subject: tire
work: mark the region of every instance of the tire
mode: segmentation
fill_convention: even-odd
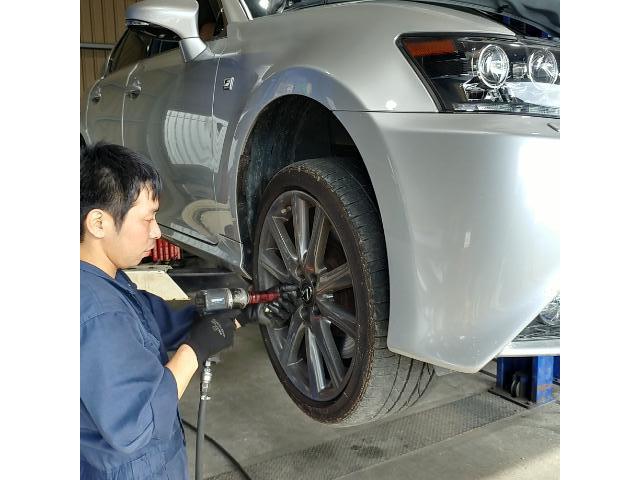
[[[254,288],[261,290],[287,284],[298,286],[299,292],[274,305],[260,306],[258,311],[263,339],[275,372],[288,394],[300,409],[318,421],[341,425],[353,425],[372,421],[400,411],[412,405],[424,395],[434,378],[434,370],[431,365],[390,352],[386,346],[389,309],[389,281],[385,241],[381,220],[368,177],[357,162],[339,158],[322,158],[302,161],[285,167],[274,176],[263,193],[254,237],[253,262]]]

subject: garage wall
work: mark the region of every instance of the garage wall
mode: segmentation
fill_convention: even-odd
[[[101,74],[104,64],[112,46],[116,43],[125,29],[124,18],[126,8],[137,0],[80,0],[80,16],[81,20],[80,37],[80,69],[81,75],[80,84],[82,97]]]

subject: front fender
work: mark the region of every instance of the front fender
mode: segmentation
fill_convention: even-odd
[[[475,373],[500,352],[534,318],[559,290],[559,218],[558,133],[548,126],[549,119],[510,115],[355,112],[335,112],[352,136],[365,162],[379,203],[387,247],[390,281],[390,314],[388,344],[390,350],[423,361],[462,372]]]

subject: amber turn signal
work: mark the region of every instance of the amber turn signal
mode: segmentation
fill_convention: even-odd
[[[447,54],[455,53],[456,50],[454,41],[450,39],[425,40],[421,39],[412,39],[408,38],[403,40],[403,44],[407,52],[413,57],[433,56]]]

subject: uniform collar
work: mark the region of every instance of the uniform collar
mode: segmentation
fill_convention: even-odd
[[[113,284],[117,285],[118,287],[125,288],[130,291],[137,290],[135,286],[121,269],[117,269],[115,279],[110,276],[105,272],[101,269],[96,266],[84,261],[80,260],[80,270],[94,275],[98,277],[102,278]]]

